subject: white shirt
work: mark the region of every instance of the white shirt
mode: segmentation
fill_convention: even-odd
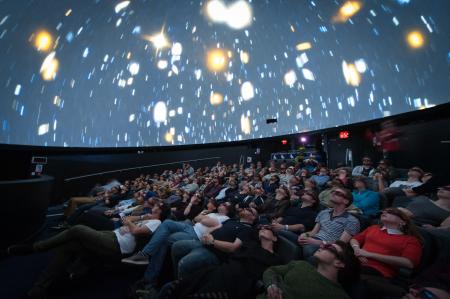
[[[194,230],[199,240],[207,233],[209,227],[206,226],[199,222],[197,222],[194,226]],[[230,218],[227,216],[216,213],[211,213],[206,215],[209,217],[215,219],[220,223],[222,223]]]
[[[418,181],[413,182],[403,181],[395,181],[388,187],[397,187],[403,189],[418,187],[418,186],[422,185],[422,182]]]
[[[136,240],[134,235],[130,231],[128,226],[122,226],[114,231],[119,244],[120,248],[122,254],[127,254],[131,253],[135,250],[136,244]],[[145,225],[152,233],[156,230],[161,223],[161,221],[156,219],[150,220],[145,220],[136,224],[139,226]]]

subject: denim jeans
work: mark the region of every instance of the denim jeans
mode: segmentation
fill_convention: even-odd
[[[171,220],[165,220],[158,228],[153,235],[149,243],[143,248],[142,252],[151,257],[150,262],[145,272],[144,277],[150,284],[156,284],[160,272],[163,265],[166,253],[172,244],[180,240],[199,240],[193,228],[193,226],[184,222],[179,222]]]
[[[196,240],[183,240],[177,242],[173,244],[171,252],[173,264],[176,270],[174,275],[178,275],[178,279],[182,279],[194,272],[206,266],[219,265],[220,261],[216,255],[211,251],[205,247],[203,245],[200,241]]]

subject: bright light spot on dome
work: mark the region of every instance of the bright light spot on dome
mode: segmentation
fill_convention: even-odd
[[[40,69],[40,73],[41,73],[43,79],[47,81],[54,80],[56,76],[59,66],[59,62],[55,57],[56,52],[51,52],[44,60]]]
[[[244,100],[247,101],[253,98],[254,96],[254,88],[251,82],[247,81],[243,83],[241,87],[241,95]]]
[[[249,61],[249,54],[247,52],[243,51],[241,51],[240,54],[240,59],[243,64],[247,64]]]
[[[226,4],[219,0],[210,0],[206,5],[206,14],[212,22],[217,23],[224,23],[233,29],[239,30],[247,27],[251,24],[252,20],[252,9],[249,3],[245,1],[241,0],[235,2],[231,4],[227,7]]]
[[[180,56],[182,53],[182,47],[181,43],[177,42],[173,44],[171,50],[171,54],[174,56]]]
[[[247,27],[251,24],[252,20],[252,10],[250,4],[247,2],[242,0],[234,3],[228,9],[227,20],[226,22],[229,27],[237,30],[242,29]]]
[[[39,136],[44,135],[47,133],[48,133],[49,129],[49,123],[44,123],[46,124],[41,124],[38,129],[38,134]]]
[[[211,20],[211,21],[221,23],[221,22],[225,22],[227,17],[227,8],[223,2],[218,0],[211,0],[213,1],[209,1],[206,5],[206,13]]]
[[[358,72],[361,73],[367,72],[366,71],[367,69],[367,65],[365,61],[363,60],[365,59],[357,59],[359,60],[355,61],[355,66]]]
[[[410,47],[414,48],[415,49],[422,47],[424,44],[425,39],[424,38],[423,34],[419,31],[412,31],[407,34],[407,41]]]
[[[135,62],[131,62],[128,68],[128,69],[131,75],[133,76],[138,74],[140,66],[139,63]]]
[[[211,92],[210,99],[210,101],[211,105],[215,106],[219,105],[223,103],[223,98],[222,94],[221,94],[217,92]]]
[[[250,118],[245,116],[246,115],[241,115],[241,130],[244,134],[248,134],[247,135],[251,133],[251,125]]]
[[[296,45],[296,50],[300,51],[304,51],[310,49],[311,49],[312,46],[310,42],[302,42],[304,43],[300,43]]]
[[[161,101],[160,100],[157,104],[156,102],[155,108],[154,106],[153,117],[155,122],[158,123],[166,122],[167,120],[167,107],[165,102]]]
[[[291,87],[293,87],[294,84],[297,80],[297,76],[294,70],[289,70],[284,76],[284,80],[285,84]]]
[[[311,81],[315,81],[315,77],[312,71],[306,68],[304,68],[303,70],[302,68],[302,73],[304,78]]]
[[[167,68],[168,66],[168,61],[166,60],[159,60],[157,64],[157,67],[162,70]]]
[[[360,74],[354,64],[343,61],[342,64],[342,68],[344,77],[347,84],[353,86],[359,86],[360,82],[361,82],[361,78]]]
[[[213,72],[219,72],[225,70],[227,67],[228,59],[227,55],[225,51],[221,49],[213,49],[208,51],[206,59],[206,64],[208,69]]]
[[[52,35],[48,32],[44,30],[39,32],[38,32],[35,38],[35,45],[34,43],[35,48],[39,51],[48,52],[46,51],[50,50],[53,45],[53,39]]]
[[[115,6],[115,12],[118,13],[122,10],[126,8],[130,3],[130,1],[123,1],[119,3]]]
[[[144,36],[144,39],[150,41],[153,45],[154,48],[158,51],[158,50],[166,48],[170,46],[170,43],[167,37],[164,35],[163,30],[161,32],[150,36]]]
[[[173,143],[174,138],[174,134],[171,134],[170,130],[169,132],[166,132],[164,136],[165,141],[168,143]]]
[[[362,6],[361,2],[357,1],[346,1],[340,8],[337,14],[333,17],[333,21],[336,22],[340,22],[344,23],[345,22],[353,16],[360,10]]]

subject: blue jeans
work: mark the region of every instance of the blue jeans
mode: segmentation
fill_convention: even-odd
[[[199,240],[192,226],[184,222],[178,222],[171,220],[165,220],[158,228],[153,235],[149,243],[143,248],[142,252],[151,257],[150,262],[145,272],[144,277],[150,284],[156,284],[157,279],[163,265],[166,253],[170,246],[177,241],[182,240]]]
[[[200,241],[196,240],[181,240],[173,244],[171,252],[173,264],[175,269],[175,275],[178,275],[178,279],[182,279],[194,272],[198,270],[207,266],[215,265],[219,265],[220,261],[216,255],[211,251],[205,247],[203,245]]]

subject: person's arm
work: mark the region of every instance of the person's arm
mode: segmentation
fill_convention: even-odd
[[[208,244],[206,245],[211,245],[215,248],[221,251],[229,253],[232,253],[239,249],[242,245],[242,241],[238,238],[236,238],[234,242],[229,242],[225,241],[215,240],[213,236],[209,234],[203,236],[203,243]]]
[[[394,256],[385,255],[377,253],[370,252],[362,249],[359,250],[361,256],[373,259],[386,264],[396,267],[402,267],[411,269],[415,267],[412,261],[407,258],[404,257]]]
[[[191,211],[192,205],[193,205],[191,201],[186,207],[184,210],[184,213],[183,211],[184,216],[187,216]]]
[[[341,234],[340,239],[340,240],[346,243],[350,241],[352,237],[352,235],[346,231],[345,231]]]
[[[286,225],[285,228],[287,231],[300,232],[304,231],[305,230],[305,226],[302,224],[294,224],[292,225]]]
[[[378,190],[379,192],[383,191],[386,187],[384,183],[384,179],[382,174],[380,173],[376,173],[373,178],[377,183],[378,185]]]
[[[126,225],[129,227],[130,231],[133,235],[144,234],[148,234],[151,232],[149,228],[148,227],[144,225],[140,226],[138,226],[132,222],[127,219],[124,221],[124,225]]]
[[[308,237],[312,237],[316,235],[319,232],[320,228],[320,223],[316,223],[314,227],[311,231],[301,234],[304,235]]]

